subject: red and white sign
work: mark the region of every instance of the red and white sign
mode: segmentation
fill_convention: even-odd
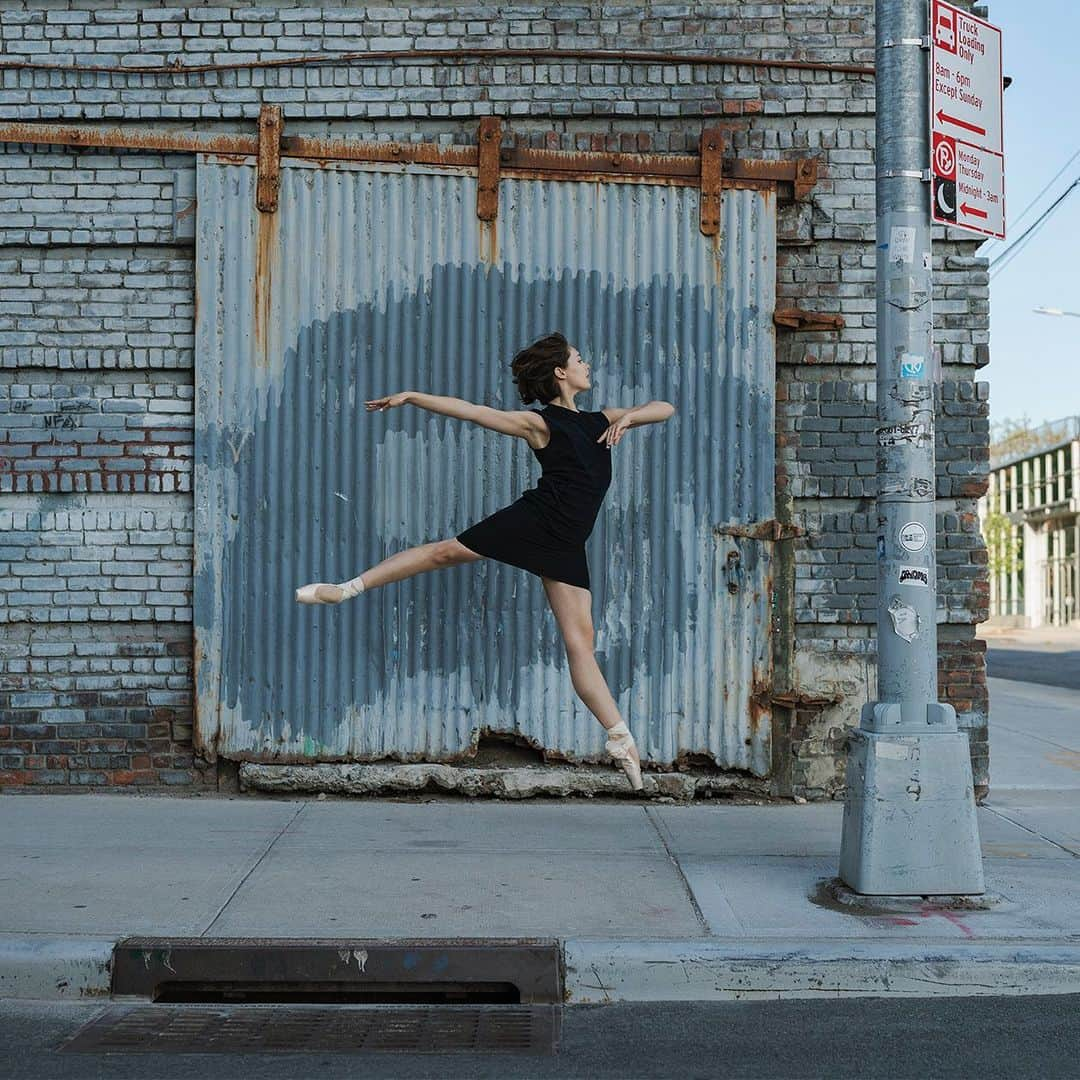
[[[933,177],[932,220],[1004,239],[1004,160],[1003,156],[1001,30],[942,0],[931,0],[931,169]]]
[[[937,221],[996,237],[1004,237],[1003,156],[974,145],[942,135],[935,135],[933,157],[934,188],[933,193],[933,219]]]

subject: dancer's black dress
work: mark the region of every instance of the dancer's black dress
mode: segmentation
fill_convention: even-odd
[[[611,479],[611,451],[605,442],[596,441],[610,423],[602,411],[576,411],[553,403],[535,411],[546,420],[551,436],[546,446],[534,452],[543,469],[537,487],[527,490],[514,502],[459,533],[456,538],[471,551],[543,576],[585,588],[591,587],[585,547]]]

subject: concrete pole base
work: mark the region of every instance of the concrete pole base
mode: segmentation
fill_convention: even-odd
[[[967,732],[951,731],[883,734],[858,728],[849,736],[839,878],[858,894],[895,896],[950,896],[983,894],[985,890]]]
[[[857,892],[837,878],[820,884],[810,898],[812,902],[833,911],[860,916],[902,915],[919,917],[931,910],[935,912],[946,911],[961,913],[981,911],[1009,911],[1017,906],[1001,893],[989,892],[968,895],[951,893],[942,895],[928,894],[918,896],[902,895],[865,894]]]

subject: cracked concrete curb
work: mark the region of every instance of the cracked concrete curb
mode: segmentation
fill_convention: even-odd
[[[564,940],[565,1002],[575,1004],[632,1001],[689,1000],[700,1001],[873,996],[896,997],[1080,994],[1080,943],[1073,941],[946,943],[939,939],[888,943],[834,941],[808,944],[803,940],[693,940],[619,941],[596,939]]]
[[[109,997],[114,938],[63,935],[1,933],[0,938],[0,998],[51,1000],[89,1000],[100,1001]]]
[[[768,798],[770,782],[750,777],[697,775],[680,772],[658,773],[643,770],[644,791],[634,792],[622,771],[563,767],[468,767],[433,763],[395,764],[270,765],[245,762],[239,768],[240,791],[249,790],[357,795],[376,795],[391,792],[418,793],[429,786],[471,797],[523,799],[539,796],[621,796],[689,801],[717,794]]]
[[[565,969],[564,1002],[569,1005],[623,1001],[701,1001],[874,996],[878,997],[1003,996],[1080,993],[1080,943],[1073,941],[947,943],[928,939],[891,943],[760,939],[750,940],[718,939],[668,940],[568,939],[560,941]],[[0,934],[0,998],[97,1002],[109,999],[113,940],[99,937]]]

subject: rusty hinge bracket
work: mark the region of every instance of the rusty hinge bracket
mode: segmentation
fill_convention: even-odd
[[[708,236],[717,235],[720,229],[724,134],[723,129],[716,127],[702,129],[700,140],[700,232]]]
[[[758,522],[743,524],[734,524],[714,527],[714,532],[719,535],[761,540],[776,542],[788,540],[806,535],[806,530],[799,526],[772,519]]]
[[[772,160],[749,159],[734,157],[725,160],[723,164],[724,181],[730,185],[735,181],[735,186],[741,181],[776,183],[784,185],[777,192],[786,201],[788,197],[785,191],[790,183],[791,198],[797,201],[805,200],[818,180],[818,158],[808,158]]]
[[[491,221],[497,219],[499,190],[500,162],[501,119],[496,116],[481,118],[479,125],[477,167],[478,169],[477,216],[480,220]]]
[[[777,326],[802,331],[830,331],[842,329],[845,325],[845,321],[842,315],[810,312],[797,307],[793,308],[778,309],[774,311],[773,320]]]
[[[258,210],[265,213],[274,213],[277,208],[280,183],[280,154],[283,125],[281,106],[264,104],[260,108],[258,123],[258,138],[256,204]]]

